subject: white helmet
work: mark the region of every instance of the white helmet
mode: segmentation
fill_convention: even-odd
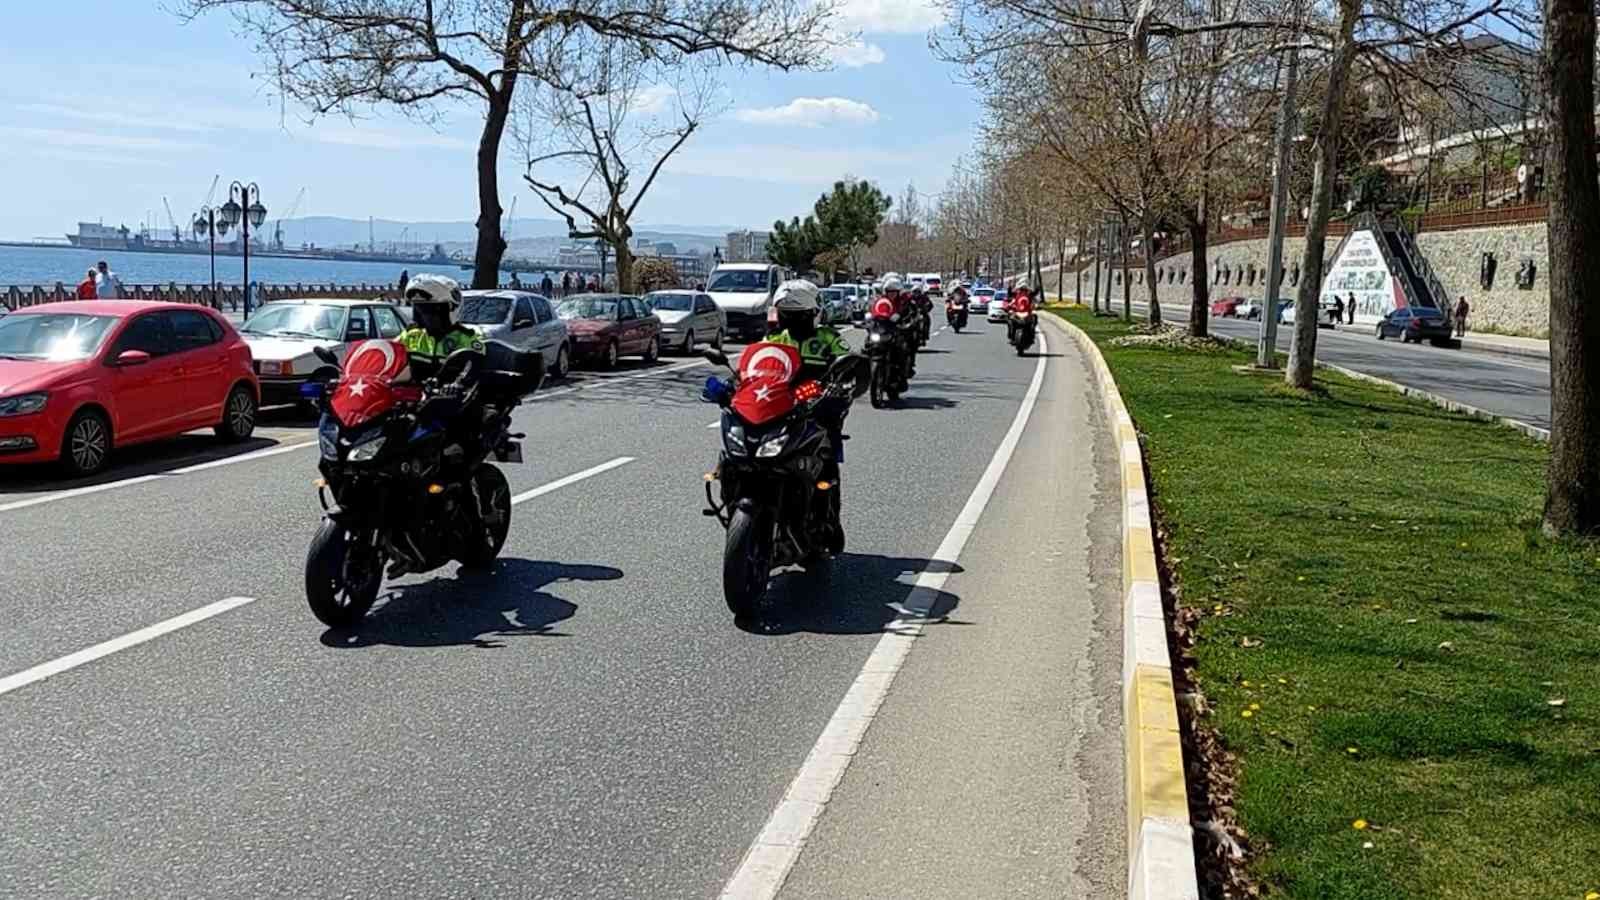
[[[819,290],[815,284],[802,278],[783,282],[777,289],[774,296],[774,307],[779,312],[800,312],[805,311],[814,312],[818,311],[818,302]]]
[[[903,289],[901,282],[895,278],[890,278],[884,282],[882,288],[885,292],[893,290],[894,291],[899,291]]]
[[[428,273],[421,273],[409,279],[405,291],[406,298],[414,303],[423,302],[448,303],[453,309],[461,303],[461,293],[459,283],[447,276]]]

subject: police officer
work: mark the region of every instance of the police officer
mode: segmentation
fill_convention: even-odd
[[[850,353],[850,347],[833,328],[817,325],[819,289],[811,281],[797,279],[781,283],[774,296],[778,330],[765,337],[765,341],[794,347],[799,351],[806,374],[819,378],[837,358]],[[849,407],[849,400],[829,400],[816,413],[818,421],[826,430],[833,452],[822,477],[833,484],[827,498],[833,533],[830,549],[835,554],[843,551],[844,535],[840,518],[839,462],[843,459],[843,422]]]
[[[460,287],[455,280],[441,275],[422,273],[411,278],[406,288],[406,297],[412,308],[413,326],[402,333],[399,338],[414,362],[413,375],[418,378],[434,375],[453,352],[464,349],[475,351],[478,357],[468,364],[454,380],[438,389],[435,395],[459,397],[475,380],[485,346],[477,333],[460,324],[455,318],[461,299]]]

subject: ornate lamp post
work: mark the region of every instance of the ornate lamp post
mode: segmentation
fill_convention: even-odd
[[[194,217],[192,227],[197,239],[205,236],[209,241],[211,299],[213,307],[220,311],[221,307],[215,270],[215,246],[217,237],[226,235],[229,225],[226,219],[219,219],[219,210],[204,205]]]
[[[229,201],[219,210],[224,221],[228,226],[241,226],[244,288],[245,292],[244,318],[248,319],[250,312],[249,244],[250,226],[259,227],[266,219],[267,209],[260,203],[259,188],[255,183],[243,184],[235,180],[229,187]]]

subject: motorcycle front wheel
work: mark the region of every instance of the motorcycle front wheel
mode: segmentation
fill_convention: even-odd
[[[333,520],[325,520],[313,538],[306,559],[306,594],[309,607],[319,620],[331,628],[349,628],[365,616],[375,601],[382,582],[383,560],[381,552],[373,546],[370,533],[353,533]]]
[[[511,498],[509,485],[503,473],[496,466],[484,464],[474,474],[475,487],[483,508],[477,517],[478,532],[473,540],[469,540],[459,560],[463,565],[473,568],[486,568],[492,565],[502,549],[508,534],[511,517]]]
[[[887,370],[886,364],[880,361],[874,363],[871,374],[870,389],[870,400],[872,408],[881,409],[886,405],[886,392]]]
[[[773,549],[773,524],[770,517],[742,509],[735,509],[727,531],[723,572],[723,582],[726,605],[738,620],[753,618],[760,609],[769,579]]]

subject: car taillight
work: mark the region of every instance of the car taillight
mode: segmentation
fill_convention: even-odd
[[[1423,324],[1421,319],[1413,319],[1409,325],[1410,328],[1419,329]]]
[[[794,395],[797,401],[804,403],[813,401],[822,395],[822,386],[815,380],[807,380],[798,385],[794,391]]]

